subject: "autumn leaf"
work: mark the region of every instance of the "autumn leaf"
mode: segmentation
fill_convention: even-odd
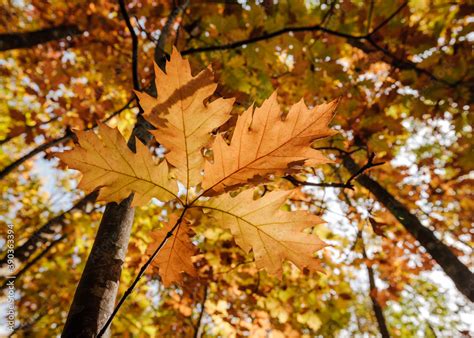
[[[264,197],[253,201],[254,189],[249,189],[234,197],[226,194],[213,198],[200,204],[203,209],[209,211],[209,215],[214,218],[221,224],[229,229],[234,236],[237,245],[247,252],[253,250],[257,267],[261,269],[265,268],[270,274],[281,275],[282,271],[282,262],[289,259],[300,268],[307,268],[311,270],[320,270],[320,265],[312,254],[326,246],[316,235],[306,233],[302,230],[323,222],[319,217],[305,211],[286,212],[279,209],[292,192],[288,191],[280,191],[267,193]]]
[[[137,142],[137,152],[133,153],[128,147],[125,140],[118,130],[110,128],[104,124],[99,124],[99,136],[92,131],[77,131],[76,133],[79,143],[74,149],[55,155],[72,168],[81,171],[83,175],[78,187],[89,193],[100,188],[98,200],[109,202],[120,202],[131,194],[135,193],[132,203],[133,206],[144,205],[154,196],[162,201],[167,201],[177,198],[177,185],[175,181],[168,179],[168,167],[165,161],[156,164],[151,153],[141,142]]]
[[[388,225],[385,223],[379,222],[374,219],[373,217],[369,217],[369,221],[372,228],[372,229],[376,235],[384,237],[386,237],[384,230],[384,226],[385,227]]]
[[[146,119],[158,129],[151,132],[154,136],[169,152],[165,155],[169,163],[176,167],[178,179],[184,184],[187,189],[198,184],[202,181],[202,169],[205,162],[201,152],[203,147],[211,142],[211,132],[229,119],[234,99],[226,99],[220,98],[208,103],[205,103],[214,92],[217,86],[213,79],[213,74],[210,68],[203,70],[197,76],[192,76],[189,62],[181,57],[177,50],[173,49],[170,61],[166,64],[166,74],[155,64],[155,82],[158,89],[158,97],[154,98],[145,93],[137,93]]]
[[[221,135],[217,136],[212,146],[214,157],[213,162],[206,162],[203,188],[218,193],[252,181],[257,182],[270,174],[280,174],[291,173],[305,165],[316,165],[330,162],[320,152],[310,147],[314,141],[336,134],[328,126],[337,105],[337,101],[317,106],[312,109],[307,108],[303,100],[292,106],[286,118],[282,119],[280,107],[277,102],[277,96],[275,91],[261,106],[254,111],[252,107],[242,114],[238,119],[230,145],[227,144]]]
[[[158,268],[158,272],[162,280],[164,286],[167,287],[174,282],[181,283],[183,278],[182,273],[184,272],[195,277],[197,274],[192,262],[191,257],[195,255],[196,249],[189,238],[189,227],[184,219],[177,227],[173,236],[170,237],[163,248],[159,251],[152,264],[154,266]],[[149,234],[154,240],[147,250],[147,254],[152,255],[159,245],[176,224],[178,217],[173,213],[169,220],[162,229],[155,231]]]

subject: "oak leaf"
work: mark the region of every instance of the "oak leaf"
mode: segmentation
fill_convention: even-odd
[[[167,163],[163,160],[160,164],[156,164],[151,153],[141,142],[137,142],[137,149],[136,154],[129,149],[125,140],[118,130],[109,127],[104,124],[99,124],[99,136],[92,131],[75,131],[79,144],[74,149],[55,155],[71,168],[79,170],[83,175],[78,187],[89,193],[100,188],[98,200],[109,202],[120,202],[134,192],[132,206],[145,205],[153,196],[163,201],[168,201],[176,198],[178,190],[177,183],[169,179]]]
[[[173,236],[171,236],[163,247],[158,253],[153,262],[152,265],[158,268],[158,272],[162,280],[164,286],[167,287],[174,282],[181,283],[183,279],[183,271],[191,276],[196,276],[197,274],[191,258],[196,252],[195,246],[191,242],[189,235],[189,226],[184,219],[177,227]],[[147,249],[147,254],[151,255],[157,249],[159,245],[166,237],[168,232],[172,230],[178,220],[177,216],[173,214],[163,228],[150,234],[154,241]]]
[[[265,268],[270,274],[281,275],[282,271],[282,261],[287,260],[291,261],[301,269],[306,268],[314,271],[321,270],[318,260],[313,255],[316,251],[321,249],[327,245],[315,235],[302,232],[307,228],[323,222],[319,217],[305,211],[298,211],[288,212],[279,210],[293,191],[279,191],[267,193],[264,197],[253,201],[254,189],[248,189],[235,197],[225,194],[210,199],[199,204],[204,210],[208,210],[210,216],[229,229],[235,238],[236,243],[246,252],[253,251],[256,264],[259,269]]]
[[[229,119],[234,100],[220,98],[206,104],[206,102],[216,89],[217,85],[214,81],[213,72],[209,67],[192,77],[189,61],[181,57],[177,50],[173,49],[170,60],[166,65],[166,74],[155,63],[155,81],[158,92],[157,99],[145,93],[137,93],[141,105],[144,110],[144,117],[158,129],[151,132],[159,143],[163,145],[168,151],[165,156],[169,163],[176,167],[178,179],[188,188],[195,186],[202,181],[202,171],[204,164],[204,158],[201,152],[203,147],[211,143],[211,132]]]
[[[314,141],[330,136],[336,133],[328,127],[337,105],[336,100],[326,104],[319,105],[310,110],[302,100],[292,106],[286,118],[282,119],[280,107],[277,102],[277,96],[275,91],[261,106],[254,111],[252,107],[243,113],[238,119],[230,145],[227,144],[221,135],[217,135],[212,147],[214,158],[213,162],[206,162],[203,188],[214,193],[221,193],[243,184],[257,182],[271,174],[282,174],[294,172],[301,169],[302,164],[311,166],[330,162],[321,152],[310,147]]]

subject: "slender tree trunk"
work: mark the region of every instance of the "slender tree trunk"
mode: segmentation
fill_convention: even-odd
[[[119,204],[113,203],[107,205],[92,248],[75,294],[62,335],[62,337],[96,337],[112,312],[114,308],[122,267],[124,263],[134,217],[134,209],[130,207],[132,195]]]
[[[390,336],[386,323],[382,308],[378,301],[376,295],[378,291],[375,282],[374,272],[372,267],[366,263],[367,272],[368,272],[370,292],[369,293],[372,303],[373,310],[377,321],[382,338],[390,338]],[[363,245],[363,256],[367,261],[367,255],[365,249],[365,245]]]
[[[61,26],[52,27],[35,31],[19,33],[8,33],[0,34],[0,51],[22,48],[29,48],[34,46],[40,44],[60,39],[67,37],[81,34],[83,32],[75,25],[59,25]]]
[[[398,220],[415,238],[441,267],[448,276],[452,279],[458,290],[468,298],[472,303],[474,300],[474,274],[458,258],[450,249],[450,248],[438,239],[432,231],[422,225],[418,218],[410,212],[408,208],[400,202],[377,182],[363,174],[357,177],[356,181],[371,192]],[[359,170],[359,167],[349,155],[343,156],[343,165],[353,174]]]

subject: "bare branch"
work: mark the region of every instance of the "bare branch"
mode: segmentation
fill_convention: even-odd
[[[389,16],[385,19],[371,31],[368,35],[371,36],[378,32],[381,29],[385,26],[397,15],[408,5],[408,2],[404,2],[400,7]]]
[[[289,175],[282,177],[289,181],[296,186],[304,186],[325,187],[331,187],[336,188],[349,189],[354,190],[354,187],[352,183],[353,180],[366,171],[376,166],[380,166],[385,162],[373,163],[375,156],[373,152],[369,157],[368,162],[356,172],[344,183],[340,182],[332,183],[321,182],[321,183],[308,182],[304,182],[300,181],[294,177]],[[345,151],[338,148],[328,147],[324,147],[324,149],[336,150],[343,153],[347,155],[351,153]],[[317,149],[323,149],[322,147]]]
[[[173,24],[177,18],[186,8],[189,4],[189,0],[185,0],[183,3],[175,7],[172,11],[168,17],[166,22],[162,30],[159,38],[155,47],[154,56],[155,62],[160,66],[158,67],[163,68],[166,60],[166,56],[165,47],[167,40],[171,32],[170,30]]]
[[[244,46],[262,41],[268,40],[282,35],[290,33],[303,32],[314,32],[321,31],[328,34],[348,39],[353,39],[357,40],[366,38],[366,36],[356,36],[349,34],[332,30],[325,28],[318,24],[310,26],[294,27],[287,27],[276,31],[251,38],[242,40],[227,44],[195,48],[188,49],[181,52],[182,55],[186,55],[204,52],[208,52],[226,50],[238,48]]]
[[[453,83],[439,78],[426,69],[419,68],[417,64],[408,60],[401,59],[388,50],[380,46],[373,40],[372,36],[389,23],[394,17],[400,13],[407,3],[405,2],[393,13],[378,25],[370,32],[364,35],[354,35],[329,29],[324,27],[320,24],[297,27],[287,27],[279,30],[254,37],[226,44],[193,48],[188,49],[181,52],[182,55],[186,55],[207,52],[229,50],[238,48],[259,42],[268,40],[288,33],[305,32],[322,32],[336,37],[345,38],[350,45],[363,51],[369,53],[376,51],[382,52],[389,60],[385,61],[395,68],[400,69],[411,69],[420,74],[428,76],[431,79],[450,87],[455,87],[464,82],[458,81]],[[363,42],[366,41],[376,49],[372,49]]]
[[[10,33],[6,33],[0,34],[0,51],[4,51],[22,48],[30,48],[40,44],[72,36],[78,35],[83,33],[78,26],[65,24],[57,26],[28,32]]]
[[[198,318],[196,323],[194,326],[194,333],[193,338],[196,338],[201,337],[202,333],[201,332],[201,324],[202,320],[205,310],[205,304],[207,300],[208,294],[208,284],[204,285],[203,297],[200,304],[200,310]]]
[[[374,313],[378,324],[380,333],[383,338],[390,338],[390,336],[382,308],[376,296],[378,291],[375,282],[375,277],[374,272],[372,266],[367,263],[368,258],[366,253],[365,246],[363,242],[363,238],[361,236],[362,242],[362,248],[363,256],[366,262],[365,263],[367,269],[369,280],[369,295],[372,302],[373,308]]]
[[[351,182],[366,171],[374,167],[379,166],[384,164],[386,162],[382,162],[374,163],[373,161],[375,157],[375,153],[371,153],[368,160],[366,164],[360,168],[355,172],[351,176],[346,183],[347,184],[351,184]]]
[[[38,154],[50,148],[55,146],[66,142],[72,139],[73,134],[70,130],[66,130],[65,134],[62,136],[46,142],[35,148],[28,153],[8,165],[0,171],[0,180],[17,168],[26,161]],[[135,98],[133,97],[123,106],[113,113],[108,117],[101,122],[105,123],[107,122],[128,108]],[[84,130],[90,130],[96,128],[98,124],[96,123],[91,127]]]
[[[65,220],[67,215],[77,210],[85,210],[88,204],[94,202],[99,192],[92,192],[78,201],[69,209],[48,221],[37,230],[22,244],[15,249],[15,257],[19,262],[23,262],[33,255],[34,253],[40,246],[49,241],[56,235],[60,234],[65,224]],[[7,262],[6,254],[0,261],[0,267],[6,266]]]
[[[125,1],[123,0],[119,0],[120,13],[121,13],[126,24],[128,30],[131,36],[132,42],[132,66],[133,86],[135,90],[140,90],[140,85],[138,69],[138,38],[134,29],[131,23],[129,15],[126,8]]]
[[[426,250],[430,255],[453,281],[459,291],[465,295],[469,300],[474,301],[474,289],[466,281],[473,280],[474,275],[467,266],[463,264],[447,245],[442,242],[430,229],[426,228],[414,214],[402,203],[376,181],[364,174],[359,173],[360,169],[354,160],[348,155],[343,156],[343,166],[354,176],[356,176],[355,180],[361,185],[370,191],[405,228]]]
[[[24,125],[24,130],[14,134],[11,134],[5,138],[1,140],[0,141],[0,145],[2,145],[27,132],[27,131],[31,131],[41,126],[43,126],[53,122],[59,119],[60,116],[56,116],[46,121],[42,122],[41,122],[33,126]]]
[[[24,267],[15,274],[15,281],[16,281],[26,272],[40,260],[54,247],[60,242],[67,237],[66,236],[65,234],[59,238],[53,241],[39,254],[33,259],[27,263]],[[0,285],[0,290],[3,290],[8,284],[8,280],[7,278],[1,286]]]
[[[298,186],[305,186],[324,187],[341,188],[345,189],[347,188],[353,190],[353,185],[349,183],[330,183],[320,182],[322,183],[306,182],[300,181],[294,177],[292,176],[287,175],[287,176],[282,177],[292,183],[293,185]]]

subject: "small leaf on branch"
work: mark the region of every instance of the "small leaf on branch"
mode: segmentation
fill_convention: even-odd
[[[174,232],[173,236],[169,238],[163,248],[159,251],[152,264],[154,266],[158,268],[158,272],[162,280],[164,286],[167,287],[174,282],[180,284],[183,279],[183,272],[191,276],[195,277],[197,273],[193,265],[192,258],[196,252],[196,248],[192,243],[189,236],[189,227],[184,218]],[[152,255],[174,226],[179,218],[173,213],[169,220],[162,229],[155,231],[150,234],[154,240],[147,250],[147,255]]]

